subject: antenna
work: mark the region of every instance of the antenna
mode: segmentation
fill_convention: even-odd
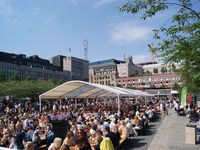
[[[126,55],[124,53],[124,62],[126,59]]]
[[[156,52],[157,51],[156,48],[153,47],[153,44],[148,44],[148,46],[150,49],[151,57],[151,61],[154,63],[155,62]]]
[[[84,59],[87,60],[88,60],[88,43],[87,39],[85,39],[83,40],[84,54]]]

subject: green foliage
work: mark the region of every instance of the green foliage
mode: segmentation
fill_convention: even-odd
[[[124,87],[120,84],[117,84],[116,87]]]
[[[160,87],[161,89],[165,89],[166,87],[163,83]]]
[[[163,66],[162,68],[161,66],[161,73],[166,73],[167,72],[167,68]]]
[[[151,84],[150,87],[151,89],[155,89],[157,87],[153,84]]]
[[[131,72],[130,74],[130,78],[131,77],[139,76],[139,72],[137,71],[133,72]]]
[[[0,82],[2,82],[6,81],[6,77],[4,73],[2,72],[0,72]]]
[[[157,74],[158,73],[158,69],[156,68],[154,68],[153,71],[154,74]]]
[[[173,62],[171,65],[171,68],[172,72],[177,72],[177,71],[176,67]]]
[[[132,77],[143,76],[144,74],[144,73],[137,71],[132,72],[130,73],[130,77]]]
[[[172,89],[175,90],[180,90],[180,87],[178,83],[176,81],[173,85]]]
[[[1,84],[0,85],[0,96],[12,95],[12,96],[20,98],[29,97],[31,97],[33,99],[38,97],[38,95],[43,93],[55,87],[60,84],[56,84],[51,81],[40,80],[36,81],[27,80],[23,81],[8,81]]]
[[[148,75],[152,75],[152,73],[148,70],[143,74]]]
[[[159,56],[166,64],[180,63],[180,68],[178,72],[181,76],[183,82],[188,88],[188,92],[200,92],[200,49],[200,14],[199,9],[195,10],[193,6],[193,3],[197,6],[200,6],[200,1],[198,0],[194,2],[194,0],[192,4],[192,0],[178,0],[174,1],[166,0],[133,0],[124,4],[120,9],[121,11],[133,14],[140,13],[142,19],[146,19],[153,16],[161,11],[167,10],[169,8],[173,6],[177,6],[177,11],[171,18],[171,26],[162,26],[159,28],[154,30],[154,38],[159,40],[160,42],[156,48],[158,50]],[[172,72],[177,72],[177,70],[172,68]]]
[[[137,88],[130,86],[128,86],[127,89],[130,89],[135,90]]]
[[[19,78],[18,74],[14,74],[11,76],[11,80],[14,81],[20,81],[20,76]]]

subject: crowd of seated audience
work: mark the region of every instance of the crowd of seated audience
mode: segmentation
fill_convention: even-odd
[[[144,100],[139,98],[133,102],[122,102],[120,108],[120,112],[118,112],[118,106],[114,103],[104,103],[102,102],[86,104],[81,104],[75,107],[69,102],[63,102],[61,107],[59,107],[59,102],[43,102],[42,112],[38,112],[37,106],[29,105],[24,106],[17,104],[12,108],[8,106],[6,107],[4,115],[1,116],[0,121],[0,146],[14,149],[37,150],[41,149],[41,141],[45,140],[46,150],[92,150],[90,149],[98,150],[107,150],[105,149],[114,150],[121,146],[134,136],[140,134],[145,134],[145,130],[149,122],[153,120],[159,111],[163,116],[168,114],[167,109],[171,107],[172,103],[160,100],[150,101],[147,105]],[[60,121],[65,120],[69,122],[69,129],[66,133],[66,139],[61,139],[60,137],[56,137],[53,131],[51,122],[56,120]]]

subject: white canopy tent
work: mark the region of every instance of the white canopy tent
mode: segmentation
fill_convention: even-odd
[[[86,98],[84,99],[93,98],[117,98],[118,102],[118,112],[120,109],[120,97],[129,97],[138,96],[138,94],[132,92],[128,92],[124,90],[122,90],[99,84],[97,84],[81,81],[69,81],[48,91],[44,93],[39,96],[40,110],[41,112],[41,101],[45,99],[51,100],[52,99],[60,99],[60,106],[61,104],[61,99],[64,98],[74,98],[76,101],[76,98]]]
[[[169,93],[174,94],[178,94],[179,92],[175,90],[171,90],[171,92]]]

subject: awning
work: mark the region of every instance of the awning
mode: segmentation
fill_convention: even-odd
[[[171,90],[171,92],[169,93],[174,94],[178,94],[179,92],[175,90]]]
[[[52,99],[71,98],[91,98],[114,97],[121,96],[128,97],[137,96],[137,95],[131,92],[126,92],[128,91],[118,89],[104,85],[91,83],[82,81],[69,81],[46,92],[40,95],[39,97],[41,100],[46,99]]]
[[[135,96],[145,96],[145,93],[141,91],[142,92],[138,92],[134,90],[123,88],[117,87],[113,87],[116,89],[127,92],[134,95]]]

